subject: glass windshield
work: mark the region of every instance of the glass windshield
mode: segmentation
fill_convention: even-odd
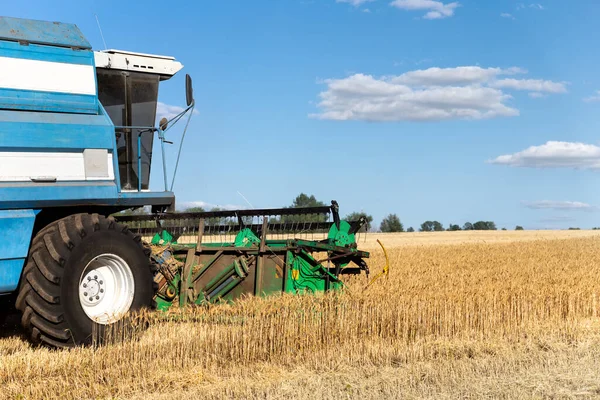
[[[97,68],[99,99],[116,126],[138,126],[147,127],[154,126],[158,93],[159,76],[148,74]],[[138,186],[138,147],[137,142],[140,129],[130,129],[116,128],[116,136],[121,187],[125,190],[136,190]],[[141,148],[141,171],[142,189],[148,189],[152,156],[153,132],[142,133]]]

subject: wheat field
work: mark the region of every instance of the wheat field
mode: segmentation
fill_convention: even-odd
[[[174,311],[168,314],[143,314],[124,326],[115,327],[111,343],[99,347],[57,351],[32,347],[17,334],[4,334],[0,342],[0,397],[15,399],[62,398],[123,398],[144,399],[229,398],[252,399],[315,398],[320,399],[363,398],[600,398],[600,238],[595,230],[562,232],[468,232],[420,234],[368,235],[360,245],[371,252],[372,276],[382,268],[385,261],[374,240],[383,240],[390,256],[390,273],[367,288],[365,276],[348,279],[345,291],[317,296],[276,296],[264,299],[249,298],[233,304]]]

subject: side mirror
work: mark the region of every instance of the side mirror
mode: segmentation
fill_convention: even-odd
[[[192,80],[189,74],[186,74],[186,98],[187,106],[189,107],[193,102],[194,101],[193,94]]]

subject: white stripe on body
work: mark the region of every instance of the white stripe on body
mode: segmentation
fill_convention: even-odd
[[[96,84],[94,67],[90,65],[83,65],[25,59],[6,57],[0,57],[0,88],[49,92],[53,92],[84,95],[96,95]]]
[[[94,150],[95,154],[92,158],[84,157],[84,153],[44,152],[0,152],[0,182],[30,182],[35,180],[42,181],[85,181],[114,180],[113,161],[112,155],[104,150]],[[97,152],[105,152],[103,157]]]

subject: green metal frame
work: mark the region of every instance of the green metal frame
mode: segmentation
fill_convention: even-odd
[[[341,289],[344,285],[339,275],[348,274],[358,274],[369,269],[364,259],[369,258],[369,253],[357,249],[354,234],[348,233],[352,225],[345,221],[332,225],[327,239],[319,241],[297,239],[277,240],[267,240],[265,228],[261,238],[249,228],[242,229],[235,238],[234,243],[202,243],[201,233],[197,244],[164,243],[172,237],[166,232],[156,235],[153,242],[162,254],[154,254],[154,261],[164,270],[166,259],[173,258],[179,267],[176,271],[164,271],[162,285],[156,297],[158,309],[165,310],[176,304],[181,307],[191,304],[199,305],[208,302],[231,301],[241,296],[249,294],[264,296],[276,293],[311,293]],[[350,263],[355,263],[354,267],[349,267]],[[315,255],[323,255],[320,259]]]
[[[116,217],[119,221],[127,224],[131,230],[140,235],[154,234],[151,243],[153,249],[152,261],[160,267],[156,278],[159,288],[156,300],[159,309],[164,310],[176,305],[183,307],[189,304],[203,304],[208,302],[231,301],[245,295],[263,296],[275,293],[312,293],[331,290],[338,290],[344,286],[340,275],[368,273],[367,260],[369,253],[357,249],[356,235],[366,223],[365,217],[350,223],[339,218],[339,205],[333,200],[330,207],[323,206],[300,208],[237,210],[228,210],[194,213],[169,213]],[[268,235],[314,237],[314,231],[328,235],[322,240],[308,240],[301,238],[271,240]],[[203,238],[220,236],[224,231],[226,236],[232,234],[230,242],[206,243]],[[189,244],[176,243],[182,236],[193,237],[197,235],[196,243]],[[333,216],[333,222],[326,222],[327,215]]]

